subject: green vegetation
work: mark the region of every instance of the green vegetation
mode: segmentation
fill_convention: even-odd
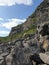
[[[4,37],[0,37],[0,41],[4,42],[8,42],[10,39],[10,37],[8,36]]]
[[[26,30],[21,33],[19,33],[12,35],[5,37],[0,37],[0,39],[2,42],[6,42],[14,40],[18,38],[19,38],[23,37],[24,33],[29,34],[34,34],[36,32],[36,28],[33,24],[29,30]]]

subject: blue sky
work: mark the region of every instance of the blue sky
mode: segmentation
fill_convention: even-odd
[[[43,0],[0,0],[0,36],[4,36],[3,37],[8,35],[10,32],[11,28],[26,21],[26,20],[28,17],[29,16],[34,12],[37,7]]]

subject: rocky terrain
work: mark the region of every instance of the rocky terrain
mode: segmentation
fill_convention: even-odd
[[[34,13],[30,16],[28,18],[26,22],[22,24],[12,28],[10,33],[8,37],[9,38],[6,37],[5,40],[7,38],[7,39],[10,38],[8,39],[11,39],[6,42],[4,42],[0,40],[0,65],[49,65],[49,0],[43,0],[43,1],[37,8]]]

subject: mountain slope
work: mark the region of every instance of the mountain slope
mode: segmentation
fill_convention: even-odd
[[[36,30],[37,25],[45,22],[49,22],[49,1],[48,3],[49,0],[44,0],[37,8],[33,14],[28,17],[25,23],[19,25],[12,28],[10,33],[8,37],[3,38],[4,39],[3,40],[8,39],[7,41],[11,40],[12,38],[12,40],[18,38],[23,37],[24,34],[33,34],[37,31]],[[2,39],[1,37],[0,39],[2,40]]]

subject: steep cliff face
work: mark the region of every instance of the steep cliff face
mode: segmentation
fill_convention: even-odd
[[[37,8],[33,14],[27,18],[26,22],[19,26],[13,27],[10,33],[10,35],[13,34],[15,34],[23,32],[27,30],[28,30],[32,29],[30,28],[35,29],[37,25],[45,22],[49,22],[49,1],[48,0],[44,0]]]
[[[48,0],[44,0],[37,8],[35,11],[29,18],[31,18],[30,22],[32,19],[35,23],[36,20],[37,24],[43,22],[41,23],[48,21],[49,21],[49,4]]]

